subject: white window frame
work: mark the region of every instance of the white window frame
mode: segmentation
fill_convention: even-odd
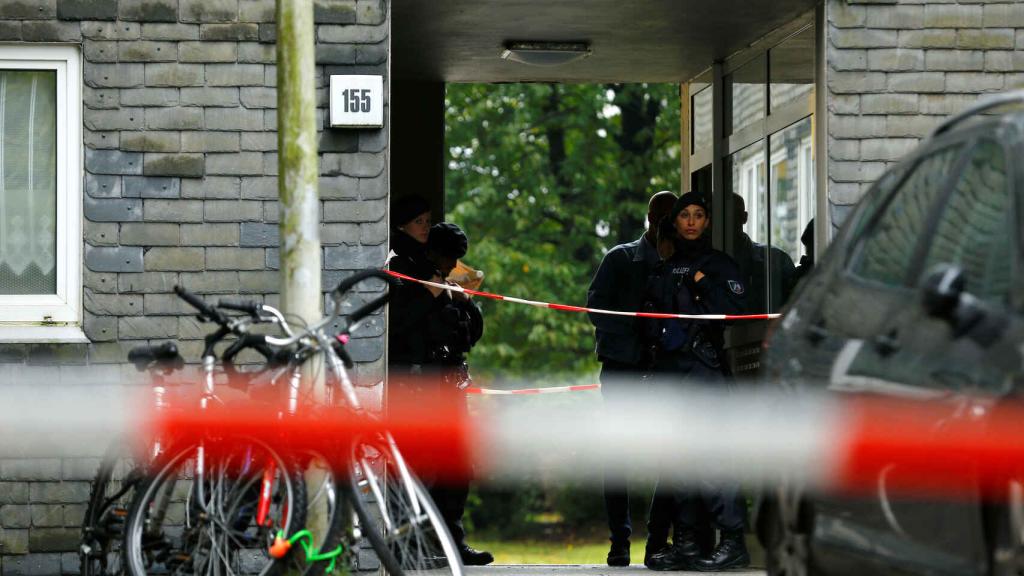
[[[0,44],[0,69],[55,70],[57,75],[57,146],[57,185],[56,254],[57,268],[56,295],[0,295],[0,342],[89,342],[81,330],[82,316],[83,233],[82,220],[83,193],[82,186],[82,92],[81,53],[76,46],[54,45]]]

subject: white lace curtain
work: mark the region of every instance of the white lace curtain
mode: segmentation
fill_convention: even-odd
[[[25,294],[53,294],[56,289],[56,120],[56,73],[48,71],[0,70],[0,295]]]

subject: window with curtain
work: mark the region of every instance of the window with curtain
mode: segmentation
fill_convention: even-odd
[[[63,45],[0,44],[0,342],[87,342],[82,329],[83,210],[81,56],[80,47]]]
[[[22,295],[55,294],[57,282],[56,237],[57,197],[57,149],[56,72],[49,70],[24,70],[0,69],[0,295]]]

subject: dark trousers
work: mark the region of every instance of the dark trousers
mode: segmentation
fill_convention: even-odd
[[[605,470],[604,481],[604,498],[611,541],[616,542],[628,541],[632,532],[628,486],[628,477]],[[642,372],[637,366],[603,359],[600,378],[606,410],[614,410],[617,402],[627,399],[631,392],[643,391],[641,381]],[[672,522],[675,515],[675,502],[672,492],[656,490],[650,506],[647,526],[649,542],[659,545],[667,541]],[[627,458],[629,455],[620,455],[619,458]]]
[[[677,493],[677,525],[679,530],[695,534],[708,525],[702,522],[702,513],[705,509],[709,514],[704,517],[712,521],[712,526],[723,532],[741,532],[745,529],[746,509],[745,500],[740,497],[739,487],[734,483],[708,483],[698,488]]]
[[[465,543],[465,531],[462,520],[469,492],[469,481],[440,480],[437,470],[430,466],[420,466],[415,471],[426,488],[442,517],[457,546],[462,547]],[[448,366],[427,364],[418,366],[394,365],[390,367],[392,374],[392,385],[406,393],[415,394],[437,395],[444,402],[456,407],[460,410],[466,410],[465,393],[445,381],[445,372],[453,368]],[[440,454],[448,450],[446,446],[441,445],[431,448]]]
[[[443,519],[457,546],[461,547],[465,545],[465,532],[462,520],[469,492],[469,486],[468,482],[435,484],[428,489],[429,494],[436,504]]]
[[[715,543],[715,528],[724,531],[742,531],[745,526],[746,512],[744,499],[740,497],[739,484],[732,482],[703,483],[697,486],[673,482],[663,483],[660,479],[656,490],[671,493],[674,499],[676,537],[694,538],[704,554],[709,554]],[[709,387],[719,388],[725,393],[728,380],[721,371],[704,365],[688,351],[674,355],[663,355],[656,363],[653,371],[659,386],[665,386],[667,391],[678,386]]]

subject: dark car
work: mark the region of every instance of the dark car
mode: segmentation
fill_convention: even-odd
[[[917,150],[878,180],[847,221],[812,274],[806,278],[765,344],[762,372],[770,382],[798,392],[811,389],[842,395],[925,400],[940,406],[944,415],[936,424],[984,418],[1024,389],[1024,355],[1021,200],[1024,186],[1024,92],[995,96],[944,122]],[[785,483],[769,491],[758,508],[756,526],[766,551],[769,574],[879,575],[884,574],[984,575],[1024,574],[1024,477],[1006,482],[1005,493],[995,499],[968,492],[951,499],[894,495],[886,487],[902,474],[898,466],[884,468],[871,488],[855,495],[810,494]]]

